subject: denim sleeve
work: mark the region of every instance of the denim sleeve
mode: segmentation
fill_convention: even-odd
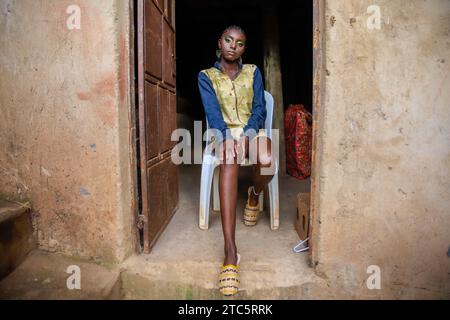
[[[219,103],[212,83],[208,77],[203,71],[198,74],[198,83],[199,89],[205,112],[210,128],[219,130],[222,134],[222,139],[218,139],[215,141],[219,142],[225,138],[227,139],[232,137],[229,129],[223,118],[221,108]]]
[[[249,130],[253,129],[257,134],[260,128],[264,128],[267,115],[264,87],[262,75],[258,67],[256,67],[254,74],[253,90],[254,92],[252,111],[252,114],[247,124],[244,128],[244,134],[249,136],[253,134]]]

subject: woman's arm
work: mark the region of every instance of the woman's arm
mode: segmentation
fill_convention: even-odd
[[[220,142],[224,139],[232,139],[232,137],[229,129],[223,118],[220,106],[215,91],[211,82],[207,75],[203,72],[198,73],[198,84],[201,97],[210,128],[219,130],[223,134],[220,140],[217,136],[215,141]]]
[[[262,75],[258,67],[256,67],[254,74],[253,90],[254,92],[252,114],[247,124],[244,128],[244,135],[249,136],[253,135],[258,133],[259,129],[264,128],[267,114],[265,97],[263,80]]]

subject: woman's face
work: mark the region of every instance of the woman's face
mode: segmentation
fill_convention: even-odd
[[[231,29],[226,31],[219,40],[219,48],[221,51],[222,56],[225,60],[233,62],[238,60],[242,56],[245,51],[246,45],[246,36],[240,31],[235,29]]]

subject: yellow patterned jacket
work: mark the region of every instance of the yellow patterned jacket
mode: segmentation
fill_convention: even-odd
[[[239,73],[233,81],[226,73],[222,71],[219,61],[213,67],[199,72],[198,80],[199,88],[204,108],[208,121],[210,127],[221,131],[224,138],[231,138],[238,139],[241,134],[251,135],[258,132],[264,127],[267,111],[264,96],[264,87],[261,73],[256,65],[250,64],[239,64]]]

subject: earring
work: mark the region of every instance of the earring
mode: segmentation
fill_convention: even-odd
[[[219,61],[221,58],[221,54],[222,56],[221,51],[219,48],[217,51],[216,49],[216,56]]]

